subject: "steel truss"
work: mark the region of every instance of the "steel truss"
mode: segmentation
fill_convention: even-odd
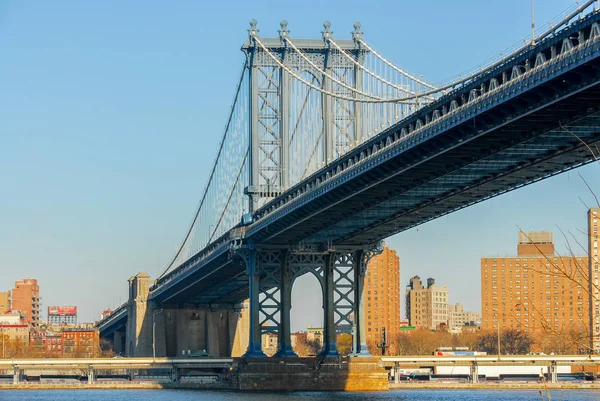
[[[285,44],[289,34],[286,21],[282,22],[279,40],[275,43],[268,43],[269,55],[255,42],[257,31],[256,22],[252,20],[249,32],[249,41],[242,49],[246,54],[250,80],[249,95],[250,159],[249,184],[246,191],[250,198],[250,212],[254,211],[327,163],[339,157],[357,144],[363,125],[358,120],[360,113],[356,112],[354,102],[323,96],[311,90],[298,89],[286,68],[294,74],[303,74],[319,88],[345,95],[349,93],[349,88],[360,89],[361,81],[356,64],[362,62],[365,52],[352,41],[341,44],[346,55],[341,55],[337,49],[311,43],[299,45],[300,55]],[[323,36],[332,34],[327,25]]]
[[[249,278],[250,312],[250,339],[246,357],[265,356],[262,350],[262,335],[268,333],[278,334],[278,349],[276,357],[296,356],[291,346],[290,312],[291,308],[291,292],[294,281],[305,274],[313,274],[319,282],[322,293],[324,320],[324,339],[320,356],[337,356],[336,335],[340,332],[353,332],[353,352],[358,355],[369,355],[366,344],[363,286],[367,263],[370,258],[381,251],[381,244],[377,244],[345,250],[332,250],[324,251],[287,249],[259,249],[248,247],[243,247],[235,251],[246,264]]]

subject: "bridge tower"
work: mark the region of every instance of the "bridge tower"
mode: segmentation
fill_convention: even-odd
[[[291,44],[286,22],[282,20],[278,38],[259,38],[256,20],[251,20],[248,38],[241,50],[246,54],[249,73],[249,185],[245,190],[249,198],[250,215],[278,196],[364,140],[363,106],[353,100],[363,88],[363,74],[360,68],[367,52],[361,45],[362,34],[359,23],[355,24],[351,40],[336,40],[337,48],[333,48],[329,40],[333,34],[329,21],[323,24],[322,39],[295,39]],[[354,342],[353,349],[357,355],[368,355],[364,326],[364,304],[362,300],[362,284],[368,258],[379,250],[379,244],[340,249],[327,244],[284,244],[269,247],[247,242],[235,251],[246,265],[249,277],[250,317],[249,347],[245,356],[265,356],[261,348],[261,335],[265,332],[278,333],[278,357],[295,356],[291,346],[290,323],[291,295],[292,284],[297,277],[307,273],[315,275],[322,289],[324,321],[324,342],[321,356],[337,356],[336,334],[341,328],[353,333]]]
[[[298,74],[314,86],[333,94],[352,97],[357,94],[349,88],[361,90],[363,77],[358,65],[332,48],[328,40],[333,34],[330,23],[325,21],[321,39],[294,39],[296,48],[292,49],[286,40],[290,33],[285,20],[280,23],[279,38],[259,38],[261,46],[257,41],[259,32],[256,20],[251,20],[248,40],[241,50],[246,54],[249,73],[249,185],[246,189],[251,213],[304,178],[344,153],[363,139],[362,118],[362,106],[351,101],[329,96],[293,79],[290,73]],[[354,25],[353,40],[337,40],[338,46],[359,64],[363,62],[366,52],[361,46],[360,23]],[[298,152],[299,148],[310,149],[309,153]]]

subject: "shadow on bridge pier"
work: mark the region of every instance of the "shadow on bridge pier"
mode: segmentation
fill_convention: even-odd
[[[269,391],[387,391],[389,387],[387,371],[382,367],[380,358],[374,357],[280,358],[257,358],[236,358],[233,363],[230,377],[229,377],[231,388],[242,390]]]

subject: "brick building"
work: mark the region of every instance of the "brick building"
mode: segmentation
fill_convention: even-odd
[[[99,352],[99,332],[95,329],[91,330],[85,329],[66,329],[61,332],[62,348],[63,355],[86,357],[96,357]]]
[[[45,330],[30,331],[29,343],[32,354],[34,354],[57,357],[62,356],[62,333],[57,331]]]
[[[11,310],[11,300],[10,295],[11,295],[10,291],[6,291],[8,292],[0,292],[0,314],[6,313],[7,312]]]
[[[519,238],[516,257],[487,257],[481,259],[482,329],[491,331],[513,329],[523,331],[533,338],[537,346],[547,350],[553,347],[560,347],[557,341],[572,338],[579,343],[583,337],[585,343],[589,343],[589,329],[588,257],[568,257],[558,256],[555,252],[551,232],[519,233]],[[586,352],[579,346],[578,352]],[[555,352],[561,352],[558,348]]]
[[[382,327],[385,327],[388,339],[388,342],[398,334],[400,326],[400,261],[396,251],[385,246],[381,254],[375,256],[369,261],[365,279],[365,289],[366,293],[365,302],[365,308],[367,343],[372,345],[381,342]]]
[[[600,212],[600,208],[593,208],[588,211],[588,264],[589,268],[588,276],[590,277],[589,284],[590,303],[589,308],[591,312],[589,325],[591,333],[591,338],[590,345],[592,350],[596,353],[600,353],[600,299],[599,274],[598,239]]]
[[[15,287],[12,291],[12,310],[17,310],[25,315],[29,324],[34,328],[38,327],[40,316],[40,300],[38,283],[36,279],[26,278],[26,279],[15,281]]]

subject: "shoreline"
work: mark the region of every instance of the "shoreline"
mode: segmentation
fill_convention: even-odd
[[[64,384],[58,383],[36,384],[38,383],[22,384],[0,384],[0,393],[4,390],[93,390],[129,390],[152,389],[187,389],[210,390],[231,390],[229,383],[218,383],[210,384],[188,383],[181,384],[161,383],[120,383],[86,384],[88,383],[76,384],[70,383]]]
[[[442,383],[422,382],[416,383],[390,383],[389,388],[391,390],[412,389],[410,390],[421,389],[439,389],[456,390],[460,389],[487,390],[527,389],[534,390],[572,390],[595,389],[600,389],[600,383],[545,383],[533,382],[529,383],[511,382],[499,383],[495,382],[489,383]]]
[[[27,384],[0,384],[0,393],[4,390],[139,390],[146,389],[150,390],[169,389],[202,390],[215,390],[238,391],[241,390],[231,389],[228,383],[200,384],[189,383],[177,384],[167,383],[163,384],[159,383],[133,383],[77,384],[62,384],[58,383],[40,384],[35,383]],[[389,383],[389,391],[400,391],[404,389],[415,390],[506,390],[516,390],[520,389],[525,390],[581,390],[600,389],[600,383],[549,383],[545,384],[539,383],[440,383],[422,382],[416,383]]]

